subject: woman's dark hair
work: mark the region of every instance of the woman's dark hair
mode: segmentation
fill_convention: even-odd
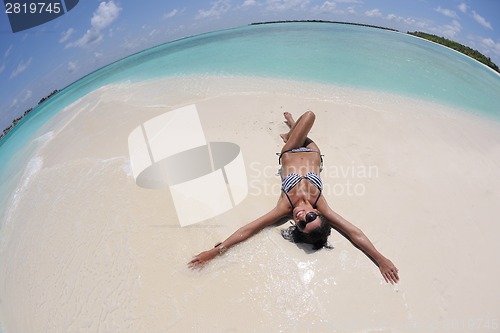
[[[313,250],[318,250],[324,247],[329,248],[333,248],[328,245],[328,237],[331,233],[331,227],[328,222],[326,218],[322,215],[318,215],[321,221],[320,226],[314,230],[309,233],[305,233],[300,230],[295,224],[291,226],[287,229],[281,230],[281,233],[284,238],[294,243],[305,243],[313,245]]]

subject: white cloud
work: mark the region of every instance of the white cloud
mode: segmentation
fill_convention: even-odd
[[[331,12],[335,10],[336,8],[336,3],[331,1],[326,0],[321,6],[317,6],[313,9],[316,11],[325,12]]]
[[[479,41],[485,46],[490,47],[495,47],[497,44],[490,38],[483,38]]]
[[[8,49],[6,50],[4,54],[4,58],[7,58],[10,54],[11,50],[12,52],[13,46],[14,45],[10,45]]]
[[[15,107],[18,103],[18,99],[16,98],[15,97],[12,101],[10,106],[8,107],[12,108]]]
[[[392,13],[388,14],[386,18],[391,21],[394,21],[398,23],[402,23],[407,25],[414,26],[420,28],[422,28],[426,26],[425,22],[417,21],[416,19],[409,17],[404,17],[396,15]]]
[[[493,29],[490,23],[484,18],[478,14],[474,11],[472,11],[472,14],[475,21],[484,27],[491,30]]]
[[[297,8],[298,9],[305,9],[310,2],[310,0],[267,0],[267,9],[271,11],[284,11]]]
[[[381,17],[382,15],[381,11],[378,9],[373,9],[368,11],[367,12],[366,10],[364,14],[369,17]]]
[[[208,10],[204,10],[200,9],[197,14],[195,18],[197,19],[201,19],[210,17],[214,17],[218,18],[219,17],[230,9],[231,5],[229,0],[218,0],[214,2],[212,2],[212,6]]]
[[[108,2],[101,2],[98,8],[94,14],[91,20],[91,24],[93,28],[97,30],[101,30],[105,28],[111,24],[118,16],[121,9],[111,0]]]
[[[26,70],[31,65],[32,61],[32,57],[31,57],[25,62],[20,62],[15,70],[12,72],[10,77],[11,79],[17,76]]]
[[[253,6],[257,4],[255,0],[245,0],[241,6],[244,7],[249,7]]]
[[[61,34],[61,39],[60,37],[59,43],[63,43],[70,39],[71,37],[75,31],[73,28],[71,28]]]
[[[179,11],[177,9],[173,9],[173,10],[163,15],[165,16],[162,16],[166,19],[171,18],[177,15]]]
[[[148,48],[158,43],[158,41],[165,32],[163,29],[158,29],[146,24],[141,27],[142,31],[137,35],[131,38],[130,37],[126,38],[121,42],[121,46],[127,50],[138,51],[142,49]],[[176,29],[179,26],[175,25]],[[171,31],[171,28],[166,31]]]
[[[500,56],[500,42],[496,42],[490,38],[481,38],[479,42],[484,50],[487,51],[484,53],[492,54],[496,54],[494,55]]]
[[[451,23],[443,26],[436,27],[434,32],[440,34],[444,37],[452,39],[454,38],[460,33],[461,29],[461,25],[458,21],[454,20]]]
[[[101,41],[103,38],[99,31],[97,31],[93,29],[89,29],[80,39],[73,43],[66,44],[66,48],[75,47],[84,47],[92,43]]]
[[[28,89],[26,90],[24,90],[17,96],[12,100],[10,107],[11,108],[15,107],[18,103],[24,103],[29,100],[32,96],[32,91]]]
[[[116,5],[112,0],[107,1],[109,2],[101,2],[97,9],[94,13],[91,19],[91,28],[86,31],[86,32],[80,39],[73,43],[66,45],[66,47],[84,47],[89,44],[97,42],[103,39],[101,31],[110,25],[110,24],[117,19],[121,8]]]
[[[462,13],[466,13],[467,11],[467,5],[465,3],[461,3],[458,7],[459,9]]]
[[[5,64],[2,64],[0,67],[0,73],[2,73],[5,69],[6,68]]]
[[[181,8],[183,9],[174,9],[169,12],[164,14],[163,17],[163,19],[169,19],[180,15],[184,12],[186,8]]]
[[[444,8],[443,8],[439,6],[440,7],[438,7],[434,9],[435,11],[444,15],[451,18],[458,18],[458,16],[456,12],[452,10]]]
[[[398,18],[400,18],[396,15],[392,13],[391,13],[387,15],[387,19],[390,20],[398,21]]]
[[[349,14],[353,15],[356,14],[356,6],[341,7],[343,6],[338,4],[356,4],[361,3],[357,0],[333,0],[335,1],[325,0],[321,5],[317,5],[312,8],[312,13],[324,13],[345,14]]]
[[[351,6],[347,8],[346,11],[347,13],[352,14],[356,14],[356,11],[354,7]]]
[[[75,62],[69,61],[67,67],[68,72],[70,73],[74,72],[77,68],[77,63]]]
[[[25,102],[29,100],[32,96],[32,91],[28,89],[28,90],[25,91],[24,96],[22,96],[21,101],[22,102],[24,103]]]

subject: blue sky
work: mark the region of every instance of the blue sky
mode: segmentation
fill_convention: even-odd
[[[89,73],[114,61],[152,46],[180,38],[205,32],[240,26],[253,22],[276,20],[312,19],[346,21],[384,26],[404,31],[422,31],[450,38],[481,51],[500,66],[500,0],[494,0],[319,0],[232,0],[198,1],[190,0],[178,1],[156,0],[141,1],[133,0],[81,0],[75,8],[55,20],[22,32],[12,33],[4,7],[0,16],[0,132],[9,125],[12,120],[37,103],[43,97],[55,89],[61,89]]]

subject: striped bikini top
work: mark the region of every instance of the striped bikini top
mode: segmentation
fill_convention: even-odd
[[[281,189],[285,194],[293,210],[295,205],[293,205],[289,196],[288,197],[288,192],[302,180],[305,179],[315,186],[319,191],[318,197],[312,207],[316,207],[317,202],[320,198],[323,186],[321,179],[316,173],[312,172],[308,172],[307,174],[303,176],[298,174],[293,173],[289,174],[283,179]]]

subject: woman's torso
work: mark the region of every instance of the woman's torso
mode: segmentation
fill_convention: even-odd
[[[314,180],[316,175],[319,180],[319,176],[321,169],[321,156],[319,151],[312,151],[308,152],[287,152],[282,154],[281,159],[281,173],[282,181],[286,179],[291,174],[297,174],[303,178],[285,192],[283,192],[282,198],[289,200],[291,205],[290,209],[297,205],[297,203],[304,200],[309,201],[313,206],[317,201],[321,194],[322,184]],[[312,172],[314,175],[305,176]]]

